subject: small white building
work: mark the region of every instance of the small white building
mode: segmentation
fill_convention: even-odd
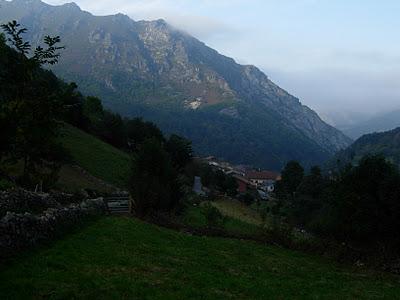
[[[267,192],[273,192],[274,190],[276,181],[280,178],[280,175],[277,173],[269,171],[251,171],[246,173],[246,177],[254,186]]]

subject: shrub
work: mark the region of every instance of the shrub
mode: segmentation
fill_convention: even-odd
[[[282,222],[280,218],[276,217],[272,217],[266,227],[265,232],[266,235],[269,240],[280,245],[286,246],[288,247],[292,246],[294,239],[293,232],[293,228],[289,225],[286,223]]]
[[[5,190],[11,189],[12,188],[16,186],[11,182],[5,179],[0,179],[0,191]]]
[[[223,216],[219,210],[208,202],[203,206],[203,208],[202,212],[206,219],[208,229],[209,228],[221,228],[224,226],[225,220],[224,216]]]
[[[255,201],[255,199],[253,195],[249,193],[244,193],[246,194],[241,195],[239,198],[240,201],[246,205],[249,206]]]

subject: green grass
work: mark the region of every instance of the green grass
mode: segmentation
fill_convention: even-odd
[[[221,212],[225,217],[225,222],[222,228],[229,233],[243,235],[247,235],[251,236],[256,235],[260,233],[260,227],[254,224],[248,223],[238,219],[226,215],[221,210]],[[202,212],[202,207],[196,206],[198,207],[190,206],[185,209],[185,211],[181,219],[182,223],[189,226],[197,228],[207,228],[207,223],[205,215]]]
[[[71,155],[74,162],[94,176],[119,187],[126,187],[129,177],[131,163],[129,155],[98,139],[97,138],[69,125],[65,124],[62,130],[62,138],[61,140],[63,145]]]
[[[218,209],[219,209],[222,214],[233,218],[241,221],[245,223],[256,225],[261,225],[262,221],[259,213],[254,209],[244,204],[237,200],[229,198],[222,198],[210,203]]]
[[[134,219],[111,217],[106,217],[96,221],[81,231],[53,244],[50,248],[37,250],[33,253],[28,253],[3,266],[0,272],[0,299],[214,299],[398,299],[400,295],[400,285],[398,277],[380,274],[364,273],[345,267],[336,265],[324,259],[275,247],[265,246],[245,241],[191,236],[143,223]]]
[[[59,173],[59,179],[55,187],[65,192],[72,193],[78,192],[84,189],[88,189],[96,191],[105,194],[109,194],[115,191],[115,188],[101,184],[96,180],[92,177],[84,176],[81,171],[70,165],[63,165]]]

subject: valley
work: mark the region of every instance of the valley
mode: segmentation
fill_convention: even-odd
[[[207,45],[199,35],[192,35],[162,19],[141,20],[107,9],[110,4],[100,1],[95,5],[107,11],[94,14],[74,3],[49,4],[40,0],[0,0],[0,299],[17,299],[400,299],[400,132],[396,109],[370,120],[364,119],[361,112],[353,119],[344,111],[336,114],[350,125],[343,132],[323,121],[316,112],[274,82],[256,66],[226,56]],[[337,21],[327,43],[325,37],[301,40],[306,23],[296,23],[296,31],[288,25],[305,12],[299,8],[310,5],[317,8],[328,3],[309,1],[294,4],[254,1],[261,5],[280,7],[276,15],[296,12],[292,17],[265,21],[268,10],[235,31],[235,41],[252,37],[255,51],[268,60],[300,74],[315,72],[317,64],[306,66],[307,62],[331,63],[349,59],[334,47],[335,34],[349,35]],[[214,23],[208,10],[206,20],[192,16],[190,22],[218,36],[224,24]],[[131,1],[124,9],[150,10],[158,14],[153,1]],[[288,29],[297,47],[289,47],[284,37],[274,38],[274,34]],[[318,34],[330,20],[316,8],[317,15],[325,18],[320,27],[312,26],[308,33]],[[204,2],[199,6],[220,5],[230,11],[241,3]],[[248,12],[261,14],[246,2],[246,10],[235,12],[246,20]],[[268,27],[255,40],[258,22]],[[377,59],[376,55],[351,54],[363,60]],[[190,0],[178,3],[183,9],[195,3]],[[162,0],[156,6],[167,3],[171,9],[178,4]],[[328,92],[335,96],[333,83]],[[327,46],[331,55],[322,55]],[[321,87],[314,86],[310,92],[317,92]]]

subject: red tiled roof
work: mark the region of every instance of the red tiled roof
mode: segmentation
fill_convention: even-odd
[[[251,184],[251,182],[250,182],[245,178],[241,176],[237,175],[233,175],[233,179],[234,178],[238,180],[247,184]]]
[[[277,180],[280,175],[278,173],[270,171],[263,171],[259,172],[255,171],[251,171],[251,172],[246,173],[246,178],[250,179],[269,180]]]

